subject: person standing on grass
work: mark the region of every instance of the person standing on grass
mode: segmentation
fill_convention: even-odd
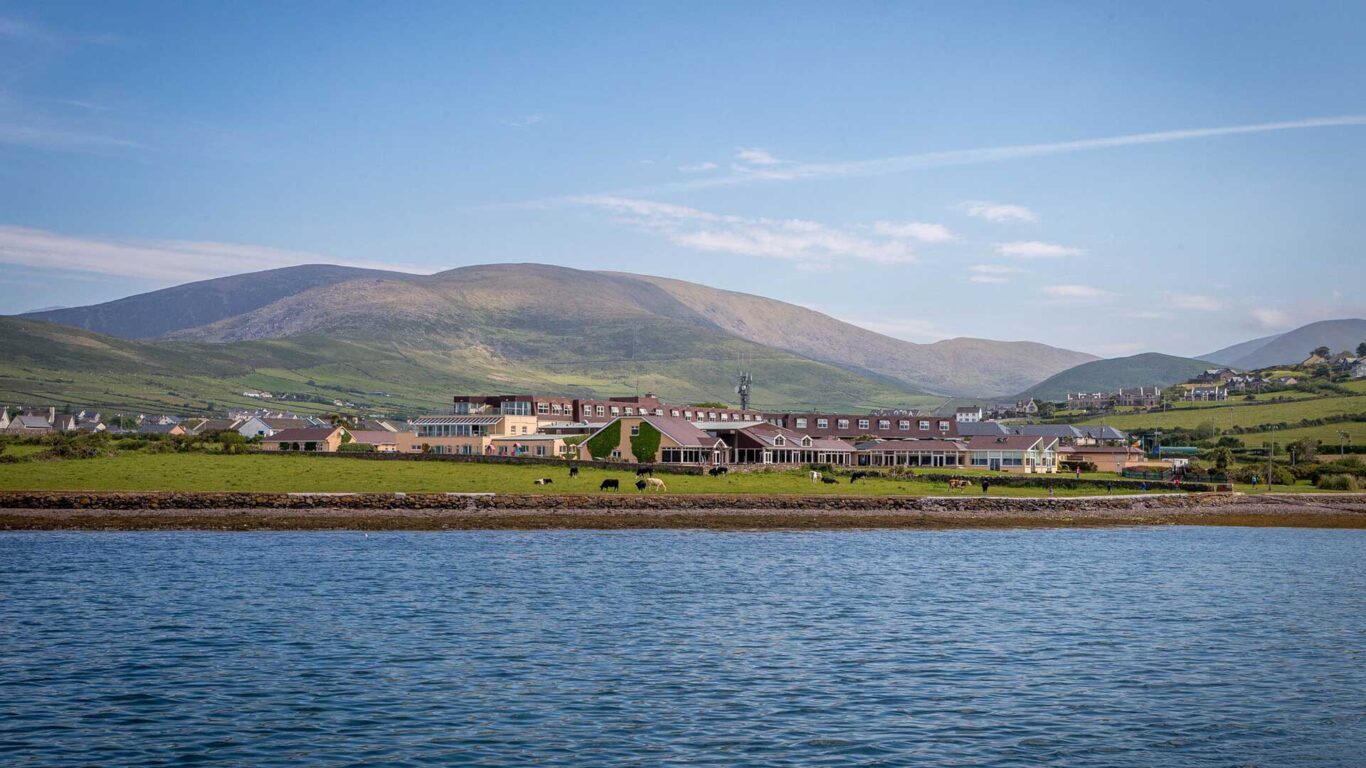
[[[1075,476],[1077,480],[1081,480],[1081,469],[1079,465],[1075,470]]]

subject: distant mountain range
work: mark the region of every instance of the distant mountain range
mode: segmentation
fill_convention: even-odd
[[[1284,333],[1252,340],[1199,356],[1204,359],[1234,368],[1245,370],[1298,363],[1307,358],[1312,350],[1320,346],[1328,346],[1332,352],[1354,351],[1359,344],[1366,340],[1366,319],[1341,319],[1315,322]]]
[[[450,351],[521,364],[652,372],[665,363],[688,361],[688,368],[711,367],[729,374],[779,353],[838,368],[882,387],[916,394],[998,396],[1010,393],[1095,356],[1034,343],[959,338],[925,345],[894,339],[788,303],[681,281],[621,273],[591,272],[537,264],[469,266],[425,277],[330,266],[294,267],[193,283],[94,306],[35,313],[25,316],[125,338],[219,343],[314,336],[391,344],[416,353]],[[722,342],[747,342],[744,353],[730,350]],[[757,380],[757,392],[777,382]],[[812,402],[826,395],[812,391]]]
[[[1211,362],[1156,353],[1145,353],[1128,357],[1090,361],[1055,375],[1024,391],[1016,399],[1031,398],[1054,401],[1064,400],[1069,392],[1112,392],[1124,387],[1154,386],[1165,387],[1185,381],[1214,366]]]
[[[755,375],[756,406],[775,409],[933,406],[949,395],[990,400],[1024,396],[1060,398],[1073,391],[1175,383],[1216,362],[1240,367],[1298,361],[1320,343],[1342,350],[1366,337],[1366,320],[1328,321],[1210,353],[1208,362],[1153,353],[1112,360],[1036,343],[957,338],[924,345],[901,341],[786,302],[677,280],[624,273],[584,271],[537,264],[471,266],[425,276],[327,265],[300,266],[196,282],[96,305],[32,312],[20,319],[0,317],[0,343],[9,355],[0,366],[0,398],[11,402],[66,401],[111,404],[116,397],[145,398],[147,402],[238,404],[243,387],[372,405],[444,406],[453,391],[543,391],[603,395],[651,391],[679,401],[734,400],[733,378],[742,367]]]

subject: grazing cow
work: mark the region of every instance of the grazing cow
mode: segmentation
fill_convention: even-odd
[[[575,465],[571,465],[569,468],[569,477],[574,478],[579,476],[579,468]]]
[[[864,479],[871,476],[869,473],[865,472],[858,471],[852,473],[850,477],[850,484],[854,484],[857,480]]]
[[[647,486],[646,480],[642,479],[638,479],[635,483],[636,489],[640,492],[644,492]]]
[[[534,485],[548,485],[553,483],[553,479],[549,478],[539,478],[534,481]]]
[[[636,477],[653,476],[653,471],[654,471],[652,466],[641,466],[636,471]]]
[[[822,481],[823,478],[821,472],[817,471],[810,471],[810,481],[814,483]]]
[[[604,479],[600,484],[599,489],[600,491],[611,490],[619,490],[620,487],[618,479],[612,478]]]
[[[709,469],[708,474],[713,477],[724,476],[728,474],[728,468],[724,466],[717,466]]]
[[[820,481],[825,484],[838,484],[837,479],[830,477],[821,477]]]
[[[962,479],[952,478],[948,481],[948,485],[951,490],[957,490],[969,488],[970,483],[967,479]]]
[[[646,481],[649,488],[653,490],[667,491],[667,487],[664,481],[661,479],[651,477]]]

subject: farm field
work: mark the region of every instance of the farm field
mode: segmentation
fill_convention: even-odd
[[[1353,414],[1366,412],[1366,394],[1300,400],[1292,402],[1260,405],[1244,405],[1174,410],[1163,413],[1123,414],[1089,419],[1080,423],[1093,424],[1106,424],[1125,430],[1148,428],[1194,428],[1205,422],[1213,423],[1219,430],[1234,427],[1253,427],[1261,424],[1297,422],[1301,420]]]
[[[1296,428],[1244,434],[1237,436],[1248,447],[1253,448],[1260,447],[1264,441],[1274,441],[1283,446],[1288,443],[1303,439],[1318,439],[1321,444],[1320,453],[1333,453],[1341,441],[1339,432],[1347,432],[1350,436],[1349,445],[1366,445],[1366,422],[1357,421],[1329,424],[1320,426]]]
[[[633,473],[583,468],[578,478],[568,478],[567,466],[483,464],[440,461],[399,461],[249,454],[231,456],[191,453],[150,454],[124,453],[113,457],[30,462],[8,465],[0,469],[0,490],[207,491],[312,492],[471,492],[577,494],[597,493],[600,481],[609,477],[621,480],[624,493],[635,493]],[[851,484],[842,476],[837,484],[812,483],[804,471],[736,473],[721,478],[660,473],[672,493],[833,495],[941,495],[950,494],[945,481],[920,478],[905,480],[878,478]],[[992,496],[1047,496],[1047,489],[992,487]],[[1058,487],[1056,496],[1103,495],[1104,488],[1071,490]],[[540,477],[554,478],[551,486],[532,485]],[[951,493],[980,495],[980,487]]]

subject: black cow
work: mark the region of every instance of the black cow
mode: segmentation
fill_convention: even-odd
[[[713,477],[724,476],[728,474],[728,468],[724,466],[716,466],[708,470],[708,474]]]
[[[826,476],[821,476],[821,482],[827,484],[836,484],[839,482],[835,478]]]
[[[600,485],[599,490],[620,490],[619,479],[612,479],[604,479]]]
[[[856,471],[851,474],[850,479],[850,484],[854,484],[857,480],[864,479],[871,476],[870,474],[866,472]]]
[[[639,477],[649,476],[653,477],[653,468],[649,466],[642,466],[636,470],[636,475],[639,479]]]
[[[647,482],[643,479],[639,479],[635,482],[635,486],[639,492],[644,492],[647,486]]]
[[[579,476],[579,468],[576,466],[569,466],[569,477],[574,478]]]

